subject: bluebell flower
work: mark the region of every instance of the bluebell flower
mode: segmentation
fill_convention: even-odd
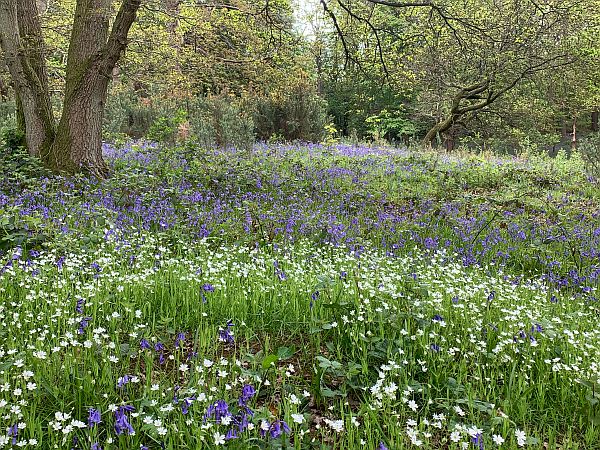
[[[277,269],[276,273],[280,281],[284,281],[287,280],[287,276],[283,270]]]
[[[272,438],[277,438],[283,434],[284,433],[289,434],[291,431],[287,423],[281,420],[277,420],[271,424],[270,429],[269,427],[269,432]]]
[[[231,428],[227,433],[225,436],[225,439],[228,440],[234,439],[238,438],[238,430],[234,428]]]
[[[126,412],[130,412],[135,410],[132,406],[126,405],[124,406],[120,406],[115,412],[115,431],[117,435],[125,434],[130,435],[135,433],[135,431],[129,422],[127,417]]]
[[[129,375],[124,375],[123,377],[119,377],[117,381],[117,386],[118,388],[122,388],[131,381]]]
[[[91,317],[85,317],[81,319],[81,320],[78,327],[78,333],[80,334],[84,334],[84,331],[88,324],[92,319]]]
[[[226,328],[222,329],[219,330],[219,340],[223,342],[231,343],[231,344],[235,342],[233,333],[230,330],[234,325],[230,319],[226,324]]]
[[[101,422],[101,413],[99,410],[92,408],[91,407],[88,411],[88,426],[89,428],[93,428],[93,427]]]
[[[159,342],[154,345],[154,349],[159,355],[159,363],[162,364],[165,362],[164,352],[165,348],[163,344]]]
[[[472,445],[478,446],[480,450],[484,450],[484,444],[483,435],[480,433],[479,433],[473,437],[471,437],[471,442],[474,444]]]
[[[383,441],[380,441],[378,448],[378,450],[388,450],[388,448],[384,445]]]
[[[440,349],[439,345],[438,345],[434,343],[430,345],[431,349],[432,350],[439,353]]]
[[[18,431],[18,426],[19,425],[15,424],[8,427],[7,433],[9,437],[12,437],[12,445],[16,445],[17,441]]]
[[[152,347],[149,341],[145,339],[141,339],[140,344],[140,348],[143,349],[152,349]]]
[[[85,299],[78,299],[76,305],[76,311],[77,313],[82,314],[84,313],[84,309]]]
[[[247,384],[243,386],[242,390],[242,394],[239,400],[239,405],[242,406],[246,405],[249,400],[254,396],[256,392],[253,386]]]
[[[213,285],[209,283],[205,283],[202,287],[202,289],[206,292],[214,292],[215,290],[214,286]]]
[[[192,396],[192,397],[185,398],[181,404],[181,409],[183,414],[187,414],[189,410],[190,405],[191,406],[193,402],[193,401],[197,398]]]
[[[207,407],[207,411],[203,419],[205,423],[207,419],[214,418],[216,423],[220,425],[222,417],[228,417],[232,415],[229,410],[228,404],[223,400],[219,400]]]
[[[102,450],[102,448],[98,442],[95,442],[91,444],[90,450]]]
[[[185,332],[180,332],[182,333],[178,333],[175,342],[175,346],[176,348],[180,346],[180,345],[182,342],[184,346],[185,344],[186,335]]]

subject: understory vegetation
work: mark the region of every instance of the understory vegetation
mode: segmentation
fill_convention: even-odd
[[[42,174],[32,161],[19,165],[0,187],[0,447],[108,449],[169,448],[329,448],[336,449],[471,448],[594,449],[600,441],[600,342],[598,290],[600,242],[600,185],[581,155],[502,157],[412,151],[387,147],[303,144],[259,144],[244,150],[192,146],[161,146],[142,142],[103,147],[112,173],[108,180]]]

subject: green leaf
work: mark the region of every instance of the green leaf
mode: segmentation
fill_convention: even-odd
[[[279,347],[277,350],[277,356],[279,360],[284,360],[288,359],[294,355],[295,349],[294,347]]]
[[[337,370],[343,368],[342,364],[336,361],[331,361],[326,358],[321,356],[316,357],[319,362],[319,366],[324,369],[332,369]]]
[[[262,362],[262,368],[265,370],[269,368],[270,367],[279,360],[278,356],[274,354],[270,354],[265,357]]]

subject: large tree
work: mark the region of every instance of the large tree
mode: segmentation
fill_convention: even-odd
[[[111,0],[77,0],[67,58],[65,93],[60,120],[56,123],[51,106],[43,38],[39,10],[35,0],[0,0],[0,42],[11,77],[17,101],[19,125],[25,133],[26,144],[30,154],[39,157],[48,167],[57,172],[73,173],[82,170],[103,178],[108,171],[102,157],[101,136],[103,115],[111,73],[127,44],[127,36],[142,0],[123,0],[110,28],[110,23],[113,13]]]
[[[375,69],[384,75],[388,82],[403,90],[408,84],[419,99],[419,107],[431,126],[424,139],[427,144],[446,133],[452,134],[455,127],[467,123],[480,114],[488,111],[509,93],[530,80],[537,73],[570,65],[576,60],[572,50],[572,35],[577,35],[584,26],[591,2],[576,0],[420,0],[413,1],[381,0],[320,0],[326,16],[330,18],[333,30],[345,55],[345,67],[359,66],[364,73]],[[371,37],[356,39],[356,30],[360,28]]]

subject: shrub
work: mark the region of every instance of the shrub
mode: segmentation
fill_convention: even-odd
[[[40,177],[48,174],[47,170],[43,168],[39,159],[30,155],[23,146],[24,137],[22,133],[15,128],[4,127],[0,132],[0,167],[3,181],[11,183],[22,184],[28,184]]]
[[[326,103],[318,94],[314,86],[309,81],[301,80],[285,92],[257,98],[254,119],[257,138],[266,141],[275,135],[281,137],[285,140],[292,141],[296,140],[317,142],[323,137],[325,126],[328,122],[326,111]]]
[[[200,97],[191,103],[189,113],[189,124],[191,133],[198,142],[204,146],[216,145],[220,147],[233,147],[241,149],[250,149],[255,141],[254,130],[254,124],[251,111],[251,107],[247,99],[242,99],[226,93],[210,94],[206,96]]]
[[[581,157],[585,164],[587,172],[596,178],[600,178],[600,133],[593,133],[580,142],[577,149]]]

